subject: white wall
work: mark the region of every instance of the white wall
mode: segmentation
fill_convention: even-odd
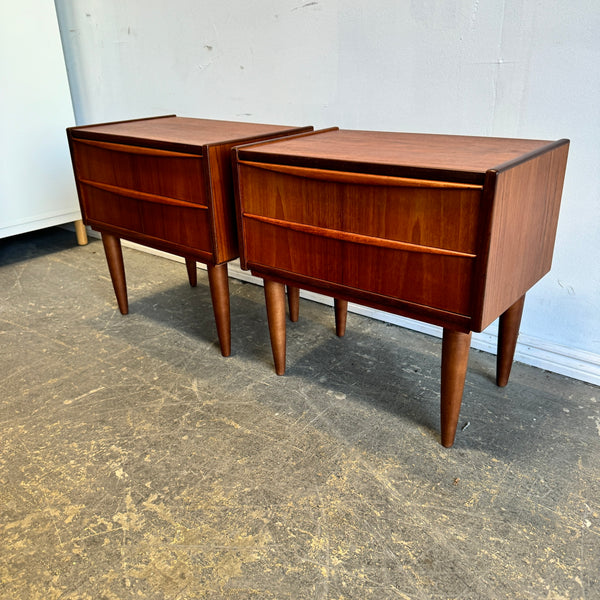
[[[517,357],[524,361],[600,384],[600,76],[600,6],[596,0],[486,0],[254,0],[144,0],[56,0],[77,122],[81,124],[170,113],[190,116],[302,125],[500,136],[545,139],[571,138],[571,144],[553,270],[528,294]],[[494,342],[493,333],[479,336],[473,345],[486,348]]]

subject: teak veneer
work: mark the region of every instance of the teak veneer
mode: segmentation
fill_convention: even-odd
[[[238,250],[231,167],[231,149],[234,145],[289,135],[313,129],[282,126],[187,118],[168,116],[70,128],[67,131],[83,220],[101,234],[111,277],[121,314],[128,313],[126,281],[120,240],[125,239],[185,257],[190,285],[196,286],[196,261],[207,264],[212,302],[222,355],[229,356],[231,343],[227,262],[238,257]]]
[[[471,332],[480,332],[500,316],[497,385],[506,385],[512,363],[526,292],[550,269],[569,144],[569,140],[550,141],[339,130],[335,128],[262,143],[246,145],[234,149],[241,266],[264,279],[268,319],[276,372],[282,375],[285,369],[285,332],[284,285],[312,290],[336,298],[337,331],[343,335],[345,302],[351,301],[443,327],[441,386],[441,442],[445,447],[453,445],[465,381]]]

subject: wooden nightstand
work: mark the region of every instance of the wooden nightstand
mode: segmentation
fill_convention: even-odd
[[[101,233],[111,277],[121,314],[128,313],[127,291],[120,239],[125,239],[185,257],[190,283],[196,286],[196,260],[207,264],[213,307],[222,354],[228,357],[231,346],[227,261],[238,257],[237,236],[231,170],[231,149],[234,145],[312,130],[312,127],[296,128],[283,126],[184,118],[173,116],[161,117],[71,128],[67,130],[79,198],[84,222]]]
[[[356,131],[332,129],[273,142],[253,144],[235,149],[241,265],[264,279],[267,310],[276,372],[282,375],[285,369],[284,285],[304,288],[338,298],[338,303],[349,301],[443,326],[441,389],[442,445],[453,445],[461,404],[472,330],[479,332],[500,316],[497,383],[502,386],[508,382],[526,291],[550,270],[569,142]]]

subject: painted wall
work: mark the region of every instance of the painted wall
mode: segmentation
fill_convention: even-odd
[[[600,78],[600,6],[596,0],[486,0],[279,0],[169,0],[56,0],[76,117],[79,124],[162,114],[320,126],[551,139],[571,138],[571,148],[552,272],[529,293],[525,310],[518,359],[600,383]],[[484,347],[493,343],[494,328],[489,336],[481,335],[474,345]]]

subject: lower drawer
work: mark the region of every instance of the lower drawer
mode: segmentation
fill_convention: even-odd
[[[467,316],[470,314],[470,296],[475,257],[454,256],[373,246],[313,235],[254,220],[248,218],[245,222],[246,257],[248,265],[259,270],[261,266],[341,285],[355,289]]]
[[[143,200],[109,192],[90,185],[81,184],[84,217],[93,224],[101,226],[103,224],[116,227],[171,243],[210,253],[212,249],[208,210],[205,206],[190,204],[170,204]]]

